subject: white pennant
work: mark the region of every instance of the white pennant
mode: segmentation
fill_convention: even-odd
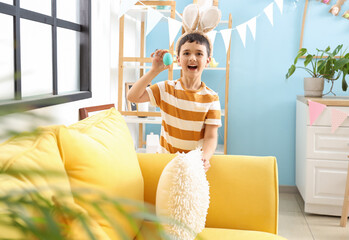
[[[240,37],[245,48],[246,40],[246,23],[242,23],[244,24],[241,24],[236,27]]]
[[[256,37],[256,17],[254,17],[248,21],[247,24],[252,34],[254,41]]]
[[[282,15],[283,11],[283,0],[274,0],[279,8],[279,9]]]
[[[168,21],[169,38],[170,43],[169,41],[170,46],[171,46],[174,40],[182,26],[182,22],[176,20],[169,17],[168,18],[167,17]]]
[[[215,30],[213,30],[207,33],[206,34],[210,40],[212,44],[213,47],[214,44],[217,31]]]
[[[163,16],[164,15],[159,12],[150,7],[148,7],[147,16],[147,20],[146,35],[148,35],[161,19]]]
[[[132,6],[138,2],[138,0],[121,0],[119,15],[119,18],[125,14]]]
[[[273,3],[269,4],[264,10],[264,11],[268,18],[271,24],[273,25]]]
[[[227,54],[228,50],[231,38],[231,33],[232,29],[223,29],[225,30],[220,30],[220,34],[221,33],[225,46],[226,52]]]

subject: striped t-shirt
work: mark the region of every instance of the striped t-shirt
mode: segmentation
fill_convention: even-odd
[[[151,104],[160,108],[162,120],[160,142],[161,148],[161,152],[165,153],[188,152],[202,146],[204,137],[205,124],[216,125],[221,126],[221,109],[218,94],[209,88],[202,82],[200,89],[199,90],[189,90],[185,88],[180,78],[179,80],[169,80],[158,83],[146,88],[147,92],[148,92]]]

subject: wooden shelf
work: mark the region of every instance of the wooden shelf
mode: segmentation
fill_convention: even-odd
[[[129,121],[133,121],[130,119],[137,119],[138,123],[147,123],[143,121],[144,119],[146,120],[148,119],[144,117],[148,117],[159,118],[161,119],[161,113],[159,112],[146,112],[128,111],[122,111],[121,114],[124,115],[126,121],[126,116]],[[221,116],[224,117],[225,115],[225,109],[221,109]],[[160,121],[159,123],[161,123]]]
[[[139,123],[156,124],[161,124],[162,121],[161,117],[148,117],[142,118],[135,116],[124,116],[125,122],[128,123]]]
[[[126,69],[149,69],[152,67],[150,66],[134,66],[124,65],[123,68]],[[211,67],[207,67],[204,70],[204,71],[209,70],[207,71],[215,70],[224,71],[227,69],[224,67],[214,67],[216,68]],[[173,67],[173,70],[180,70],[183,68],[179,67]]]
[[[161,115],[161,113],[159,112],[146,112],[130,111],[121,111],[119,112],[123,115],[130,116],[147,117],[160,117]]]

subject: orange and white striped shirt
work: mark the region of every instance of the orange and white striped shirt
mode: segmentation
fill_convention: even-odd
[[[200,89],[199,90],[189,90],[185,88],[180,78],[179,80],[171,80],[163,81],[146,88],[147,92],[148,92],[151,104],[160,108],[161,112],[162,121],[160,141],[161,148],[161,152],[165,153],[188,152],[202,146],[204,137],[205,124],[208,124],[221,126],[221,109],[218,94],[209,88],[202,82]]]

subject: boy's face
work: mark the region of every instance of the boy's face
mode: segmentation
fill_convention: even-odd
[[[210,58],[207,55],[207,50],[205,45],[198,43],[194,42],[190,43],[191,42],[187,42],[182,45],[180,49],[180,54],[177,60],[178,65],[182,67],[183,74],[184,76],[193,77],[200,77],[204,69],[208,64],[210,62]]]

